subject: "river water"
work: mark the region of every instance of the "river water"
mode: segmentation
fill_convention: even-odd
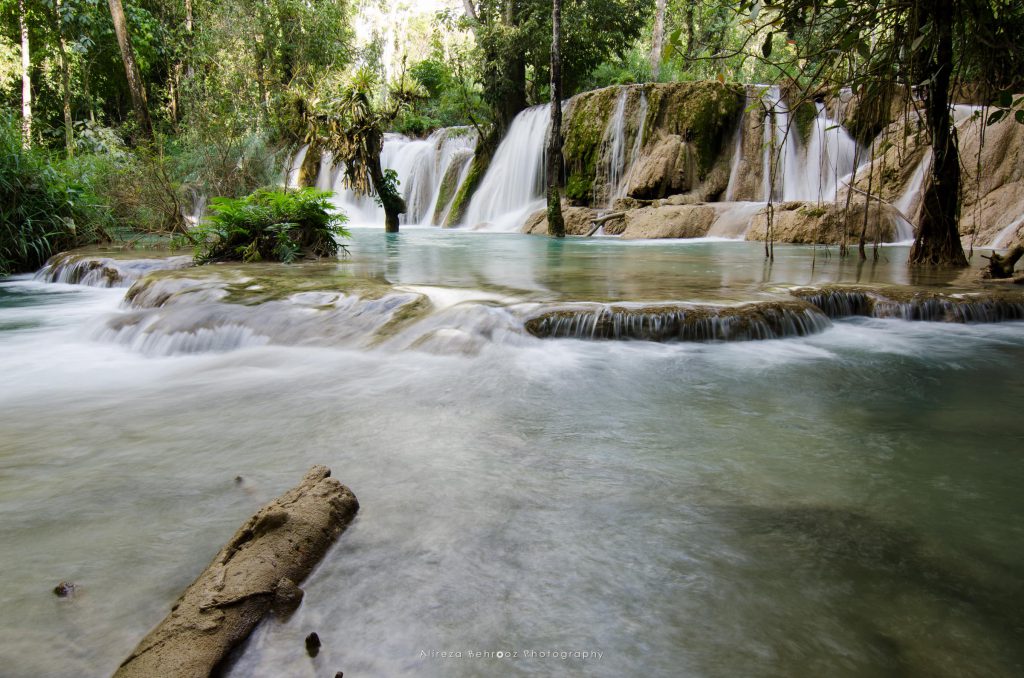
[[[109,675],[249,515],[299,480],[312,463],[325,463],[361,500],[360,515],[304,586],[306,599],[291,621],[261,624],[233,669],[232,676],[549,676],[1013,676],[1024,671],[1024,484],[1022,382],[1015,368],[1024,362],[1024,323],[968,325],[871,319],[840,320],[818,335],[769,341],[671,344],[536,339],[524,334],[469,353],[255,343],[232,350],[162,355],[112,341],[102,328],[121,313],[124,290],[44,283],[21,277],[0,284],[0,544],[0,675],[17,677]],[[770,294],[774,285],[841,280],[906,282],[904,248],[885,248],[878,263],[841,260],[811,249],[777,246],[775,266],[765,267],[759,246],[741,243],[637,244],[411,230],[397,237],[357,230],[343,274],[446,290],[450,295],[572,300],[739,300]],[[315,630],[324,644],[317,659],[307,657],[302,639]],[[79,586],[73,599],[59,599],[50,591],[63,579]]]

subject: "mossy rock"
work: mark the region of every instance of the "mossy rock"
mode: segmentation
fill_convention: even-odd
[[[580,173],[575,173],[570,175],[566,184],[566,195],[574,204],[585,205],[589,203],[593,195],[593,178],[589,179]]]
[[[695,82],[671,83],[650,85],[647,94],[649,107],[646,126],[650,133],[674,134],[679,135],[696,149],[699,175],[702,180],[713,166],[732,133],[745,106],[746,100],[744,86],[735,83],[726,84],[715,81],[699,81]]]
[[[470,168],[465,179],[459,187],[453,200],[445,222],[442,226],[446,228],[453,227],[461,223],[469,206],[472,197],[486,173],[493,155],[493,146],[489,144],[480,144],[471,161]]]
[[[579,94],[572,99],[567,112],[564,135],[563,150],[566,166],[566,170],[575,186],[576,199],[588,199],[592,192],[602,143],[608,123],[614,112],[621,89],[618,85]]]

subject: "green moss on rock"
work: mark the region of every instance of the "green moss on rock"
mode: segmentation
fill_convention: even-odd
[[[678,134],[697,151],[697,163],[700,179],[706,177],[733,132],[745,105],[745,94],[743,86],[735,83],[726,84],[715,81],[699,81],[695,82],[671,83],[650,85],[647,93],[649,105],[647,125],[648,129],[666,134]]]

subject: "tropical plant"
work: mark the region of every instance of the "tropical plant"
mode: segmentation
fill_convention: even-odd
[[[385,211],[385,232],[399,232],[399,215],[406,211],[406,205],[398,189],[397,174],[390,174],[382,167],[380,156],[382,150],[385,130],[411,103],[425,95],[423,88],[403,71],[396,81],[389,84],[383,95],[376,95],[378,84],[376,75],[368,68],[357,69],[340,88],[340,95],[336,97],[322,96],[313,91],[299,102],[305,122],[305,141],[329,149],[344,168],[346,184],[359,195],[374,195]]]
[[[195,244],[195,260],[200,263],[231,260],[248,262],[275,261],[290,263],[302,258],[334,257],[348,249],[336,239],[351,236],[342,224],[348,219],[345,215],[333,212],[329,200],[330,193],[307,188],[299,190],[260,189],[243,198],[215,198],[211,200],[210,214],[191,234]]]
[[[8,118],[0,120],[0,275],[37,269],[50,256],[60,249],[95,241],[105,236],[105,228],[109,223],[109,214],[85,183],[69,178],[61,165],[52,163],[42,151],[23,149],[17,123]]]

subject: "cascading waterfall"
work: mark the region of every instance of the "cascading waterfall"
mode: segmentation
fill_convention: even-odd
[[[762,98],[765,110],[763,121],[764,135],[762,199],[767,200],[769,196],[781,201],[827,201],[835,199],[840,178],[851,174],[855,170],[856,143],[839,123],[829,118],[824,103],[816,103],[817,111],[806,146],[800,143],[788,108],[782,98],[779,86],[765,88]]]
[[[829,118],[824,103],[816,103],[817,111],[806,147],[803,151],[802,162],[786,164],[785,200],[816,200],[823,201],[834,200],[839,179],[852,173],[855,168],[856,143],[837,122]]]
[[[618,95],[614,112],[606,127],[603,144],[608,150],[602,154],[605,161],[603,169],[607,178],[605,185],[607,192],[607,201],[609,208],[616,196],[624,174],[626,159],[625,153],[626,139],[626,108],[629,92],[629,88],[622,88]]]
[[[333,186],[333,154],[326,150],[322,152],[319,169],[315,185],[318,190],[327,191],[332,190]]]
[[[542,105],[520,112],[513,121],[507,134],[500,144],[488,169],[468,208],[463,224],[470,227],[499,231],[518,231],[528,214],[544,206],[545,148],[550,121],[550,105]]]
[[[381,163],[384,168],[393,170],[398,174],[399,188],[406,202],[407,212],[400,218],[403,224],[438,225],[437,204],[443,183],[453,164],[457,163],[458,169],[454,175],[460,183],[464,179],[476,140],[476,134],[467,128],[440,128],[424,140],[414,139],[398,134],[386,134],[381,154]],[[343,168],[325,167],[322,160],[317,186],[327,186],[335,191],[334,204],[346,213],[353,223],[383,223],[384,209],[376,204],[373,196],[361,196],[345,186]],[[458,187],[457,183],[450,192],[449,203]]]
[[[988,246],[994,249],[1007,247],[1011,242],[1013,237],[1024,224],[1024,215],[1021,216],[1010,223],[999,232]]]
[[[743,156],[743,133],[746,114],[745,109],[740,118],[733,139],[733,155],[730,164],[730,173],[725,195],[725,202],[734,202],[739,181],[739,174]]]
[[[917,219],[917,214],[920,209],[923,198],[923,189],[926,178],[931,168],[932,156],[931,152],[926,152],[917,165],[904,191],[892,205],[901,213],[902,218],[897,219],[897,239],[902,242],[914,239],[914,229],[913,224]]]
[[[649,106],[646,92],[641,90],[637,115],[639,123],[623,179],[613,193],[614,198],[619,199],[626,197],[627,191],[642,150],[646,128],[647,117]],[[613,206],[610,201],[609,207]]]
[[[295,154],[291,156],[286,164],[285,187],[291,189],[296,189],[300,187],[300,181],[301,169],[305,160],[309,147],[308,143],[299,148]]]

